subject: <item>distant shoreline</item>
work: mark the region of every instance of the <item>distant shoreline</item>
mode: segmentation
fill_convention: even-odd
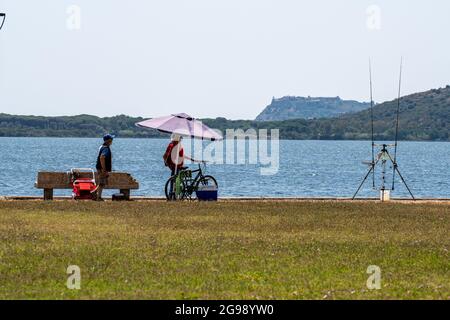
[[[100,137],[108,132],[122,138],[164,138],[168,136],[153,129],[145,129],[136,127],[136,123],[141,121],[145,118],[122,115],[102,118],[90,115],[65,116],[57,117],[33,116],[22,116],[0,113],[0,137]],[[371,127],[371,111],[367,109],[359,112],[350,113],[332,118],[302,119],[295,119],[279,121],[232,120],[221,117],[213,119],[199,119],[207,126],[225,133],[228,129],[245,131],[251,129],[258,131],[264,129],[270,134],[271,130],[275,129],[279,130],[279,137],[283,140],[363,141],[372,140]],[[444,88],[435,89],[402,97],[400,105],[398,141],[430,141],[437,142],[450,141],[450,85]],[[375,105],[373,109],[374,130],[373,135],[375,141],[395,141],[395,111],[398,106],[398,100],[394,100]]]
[[[51,138],[58,139],[101,139],[101,136],[65,136],[0,136],[0,139],[18,138],[25,139],[47,139]],[[283,139],[279,139],[279,141],[309,141],[338,142],[362,142],[371,143],[371,140],[362,140],[340,139]],[[165,136],[167,137],[123,137],[117,136],[116,139],[127,139],[132,140],[136,139],[141,140],[147,139],[154,140],[165,140],[169,139],[170,135]],[[399,140],[400,143],[408,142],[423,143],[450,143],[450,141],[436,140]],[[394,140],[375,140],[375,142],[391,142]]]

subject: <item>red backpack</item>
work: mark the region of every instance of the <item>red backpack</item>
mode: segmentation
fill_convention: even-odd
[[[163,156],[163,158],[165,166],[166,166],[172,169],[175,168],[175,165],[172,160],[171,155],[173,148],[179,143],[175,141],[171,141],[173,142],[170,142]]]

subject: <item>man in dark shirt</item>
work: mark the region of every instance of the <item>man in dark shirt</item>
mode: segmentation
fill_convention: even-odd
[[[97,159],[96,169],[97,169],[99,180],[97,191],[97,201],[103,201],[102,197],[102,193],[104,188],[108,181],[109,174],[112,170],[112,153],[110,147],[113,141],[114,136],[108,134],[103,137],[104,144],[100,147]]]

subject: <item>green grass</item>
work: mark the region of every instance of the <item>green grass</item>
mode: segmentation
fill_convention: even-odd
[[[388,204],[357,202],[255,202],[183,203],[151,202],[107,203],[59,201],[45,203],[38,201],[1,201],[0,209],[0,298],[39,299],[179,299],[410,299],[450,299],[450,204]],[[381,267],[381,290],[368,290],[366,286],[368,275],[366,271],[369,264]],[[81,290],[68,290],[66,268],[70,265],[78,265],[81,269]]]

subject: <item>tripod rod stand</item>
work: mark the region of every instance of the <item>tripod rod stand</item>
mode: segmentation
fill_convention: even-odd
[[[394,172],[397,172],[403,183],[407,189],[413,200],[416,200],[405,180],[399,170],[397,162],[393,159],[389,153],[388,149],[387,149],[389,145],[385,144],[380,145],[382,148],[379,153],[376,160],[372,161],[370,164],[370,168],[354,195],[353,194],[352,200],[354,200],[363,186],[370,174],[374,172],[376,166],[381,160],[382,170],[382,183],[381,190],[386,190],[386,165],[389,160],[392,163]],[[394,180],[394,175],[393,178]]]

